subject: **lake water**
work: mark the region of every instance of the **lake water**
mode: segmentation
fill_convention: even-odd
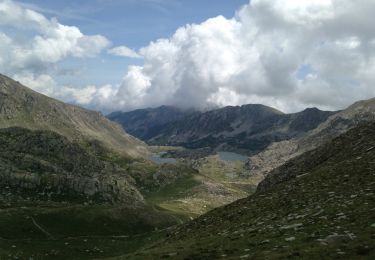
[[[220,159],[226,161],[247,161],[248,159],[248,157],[247,156],[232,152],[219,152],[216,154],[218,154]]]
[[[160,157],[164,154],[162,151],[161,153],[153,154],[148,157],[149,160],[159,165],[166,164],[176,164],[177,162],[178,161],[174,158],[166,158]]]

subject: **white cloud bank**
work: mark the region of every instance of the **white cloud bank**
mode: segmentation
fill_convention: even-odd
[[[121,83],[117,86],[108,85],[100,87],[91,86],[78,90],[72,88],[68,91],[55,91],[53,95],[85,105],[106,111],[117,110],[127,110],[143,107],[158,106],[162,104],[202,108],[212,105],[237,105],[247,103],[261,103],[273,106],[285,111],[295,111],[308,106],[317,106],[321,108],[334,109],[342,108],[359,99],[375,97],[375,32],[373,28],[375,21],[375,1],[367,0],[350,1],[346,0],[252,0],[249,4],[243,7],[230,19],[220,16],[208,20],[200,24],[187,25],[178,29],[170,38],[156,40],[140,50],[139,54],[123,46],[110,50],[113,54],[125,56],[142,56],[145,63],[141,66],[130,66]],[[109,41],[100,36],[85,36],[75,27],[64,26],[53,20],[48,20],[39,14],[16,6],[17,12],[8,12],[6,7],[13,4],[9,1],[0,1],[0,24],[12,24],[21,30],[32,28],[40,33],[26,44],[21,44],[5,34],[0,34],[0,64],[33,68],[58,61],[67,56],[82,57],[94,55],[107,46]],[[48,85],[48,77],[40,75],[31,79]]]
[[[247,103],[262,103],[274,106],[286,111],[295,111],[306,106],[315,106],[331,109],[342,108],[356,100],[369,98],[375,96],[375,32],[373,28],[375,21],[375,2],[368,0],[349,1],[345,0],[253,0],[239,11],[233,19],[227,19],[221,16],[210,19],[200,24],[187,25],[178,29],[170,39],[160,39],[141,49],[140,53],[144,58],[144,66],[130,66],[127,74],[106,108],[111,109],[129,109],[167,104],[189,107],[205,107],[211,104],[223,106]]]

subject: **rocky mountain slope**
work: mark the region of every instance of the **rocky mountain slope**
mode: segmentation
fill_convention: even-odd
[[[109,116],[110,119],[122,124],[124,128],[143,140],[153,144],[180,146],[188,148],[197,148],[208,147],[219,150],[234,150],[246,152],[252,154],[260,151],[267,147],[270,143],[289,139],[293,137],[299,136],[316,127],[335,112],[331,112],[321,111],[315,108],[305,110],[301,112],[293,114],[285,114],[270,107],[259,105],[246,105],[239,107],[227,107],[206,112],[191,112],[177,113],[178,109],[161,107],[161,108],[113,114]],[[145,132],[148,127],[149,131]]]
[[[262,152],[250,157],[248,164],[250,168],[251,173],[255,175],[266,175],[271,171],[284,163],[290,159],[295,157],[305,152],[320,146],[361,123],[369,121],[375,121],[375,98],[357,102],[350,106],[346,109],[329,117],[327,120],[303,136],[279,142],[273,143]]]
[[[161,258],[178,259],[261,259],[300,258],[309,259],[373,259],[375,255],[375,203],[374,199],[375,181],[375,123],[368,123],[352,129],[319,148],[301,155],[273,172],[259,187],[258,192],[245,199],[237,201],[229,205],[212,211],[191,222],[173,228],[160,236],[159,241],[150,243],[133,253],[120,259],[157,259]]]
[[[66,104],[33,91],[17,82],[7,77],[0,74],[0,128],[15,127],[20,127],[37,130],[48,130],[56,132],[66,137],[70,140],[79,141],[88,141],[95,140],[100,142],[107,148],[128,156],[137,157],[147,152],[146,145],[142,142],[124,132],[119,125],[112,122],[107,119],[98,112],[90,111],[77,106]]]
[[[64,199],[76,201],[88,201],[118,203],[125,203],[129,205],[144,204],[143,197],[134,186],[134,181],[126,171],[117,165],[104,160],[76,143],[71,142],[66,138],[54,132],[37,130],[30,130],[21,128],[0,129],[0,187],[7,189],[13,193],[20,193],[29,194],[34,198],[55,200]]]

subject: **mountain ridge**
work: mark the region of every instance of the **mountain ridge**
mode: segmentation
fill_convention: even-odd
[[[126,129],[131,129],[132,133],[150,144],[162,145],[183,146],[187,148],[202,148],[209,147],[213,150],[217,149],[222,150],[238,150],[252,154],[260,151],[267,147],[270,143],[287,139],[300,135],[314,128],[320,123],[336,112],[325,111],[321,111],[316,108],[306,109],[300,112],[291,114],[286,114],[276,109],[259,104],[249,104],[240,106],[230,106],[203,112],[195,111],[184,112],[175,107],[166,107],[172,115],[176,115],[177,120],[173,116],[169,116],[164,122],[165,116],[157,111],[164,107],[152,109],[138,110],[125,113],[110,114],[109,118],[121,124]],[[158,121],[158,126],[153,129],[148,135],[144,135],[133,126],[141,125],[145,128],[149,127],[153,128],[153,121]],[[150,122],[148,118],[137,118],[133,115],[140,113],[153,113],[154,119]],[[174,111],[178,110],[178,116]],[[128,119],[133,117],[133,121]]]

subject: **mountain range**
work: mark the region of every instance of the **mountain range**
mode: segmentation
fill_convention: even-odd
[[[213,150],[241,151],[248,154],[254,154],[264,149],[272,143],[293,138],[301,135],[315,128],[336,112],[322,111],[316,108],[310,108],[298,113],[290,114],[285,114],[273,108],[262,105],[252,104],[238,107],[226,107],[205,112],[194,111],[190,110],[186,111],[173,107],[164,106],[153,109],[149,109],[137,110],[123,113],[119,112],[113,113],[107,116],[109,119],[119,123],[123,126],[125,130],[137,137],[150,144],[180,146],[193,149],[208,147]]]

